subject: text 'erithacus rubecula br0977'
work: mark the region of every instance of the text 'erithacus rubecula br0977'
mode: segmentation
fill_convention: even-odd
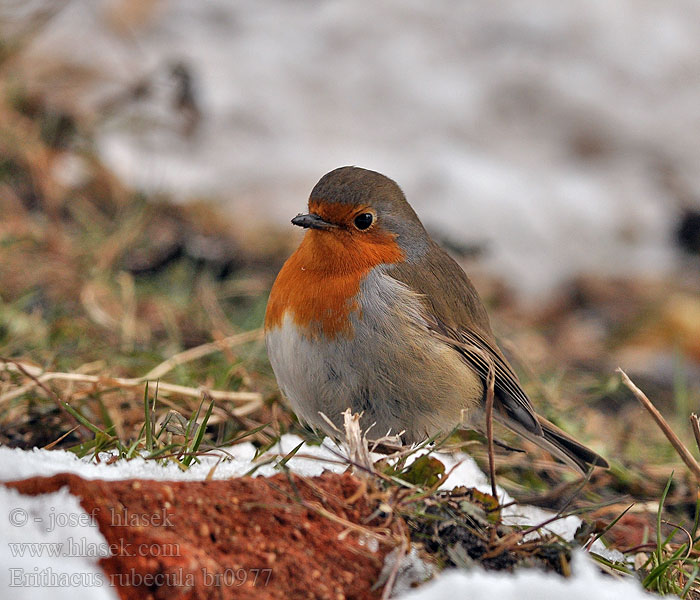
[[[348,408],[362,415],[361,424],[365,429],[371,426],[377,437],[403,431],[403,443],[415,443],[439,433],[452,431],[456,426],[485,431],[486,383],[490,368],[495,374],[493,419],[535,443],[578,470],[586,471],[589,465],[608,466],[606,461],[536,413],[517,377],[495,341],[485,309],[473,285],[459,265],[432,240],[396,182],[376,172],[355,167],[341,167],[323,176],[311,192],[307,213],[293,218],[292,223],[307,229],[300,246],[285,263],[272,288],[264,320],[268,355],[281,390],[300,419],[332,436],[338,435],[322,415],[342,428],[342,413]]]

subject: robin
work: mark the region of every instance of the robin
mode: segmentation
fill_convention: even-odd
[[[269,358],[281,390],[300,419],[330,435],[337,435],[322,414],[340,428],[344,409],[363,414],[361,424],[366,428],[373,424],[378,435],[403,432],[403,443],[412,444],[459,426],[482,431],[485,427],[485,383],[491,369],[495,375],[493,418],[580,471],[586,471],[589,465],[608,466],[605,460],[535,412],[516,375],[496,343],[485,308],[467,274],[431,238],[397,184],[380,173],[355,167],[341,167],[323,176],[311,192],[307,213],[292,218],[292,224],[308,229],[299,247],[284,264],[271,290],[265,317],[265,335]]]

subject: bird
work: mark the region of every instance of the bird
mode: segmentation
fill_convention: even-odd
[[[268,356],[280,390],[301,422],[337,439],[346,408],[361,415],[362,427],[381,434],[401,434],[402,444],[411,445],[458,428],[485,431],[485,407],[489,372],[494,375],[493,420],[541,447],[571,467],[585,473],[593,466],[608,467],[607,461],[537,413],[510,364],[496,342],[484,304],[464,270],[431,238],[396,182],[378,172],[354,166],[344,166],[325,174],[311,190],[307,213],[295,216],[290,222],[306,230],[300,244],[280,270],[271,289],[265,315],[264,330]]]

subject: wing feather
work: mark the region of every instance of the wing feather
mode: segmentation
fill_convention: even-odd
[[[528,431],[536,435],[542,435],[542,429],[530,400],[520,385],[518,377],[502,356],[484,337],[474,330],[462,330],[446,335],[442,330],[446,327],[438,325],[434,333],[440,337],[445,343],[454,347],[477,372],[483,380],[487,380],[490,369],[494,369],[496,401],[509,418],[515,421]]]
[[[485,310],[473,285],[459,265],[433,243],[427,254],[421,258],[421,269],[405,262],[387,266],[387,274],[405,285],[419,296],[425,309],[423,326],[427,325],[432,334],[459,353],[485,383],[488,379],[490,370],[494,371],[494,418],[499,422],[546,449],[571,466],[584,472],[588,465],[608,466],[604,459],[537,415],[516,374],[498,347]]]

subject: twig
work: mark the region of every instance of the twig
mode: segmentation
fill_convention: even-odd
[[[64,439],[79,429],[80,425],[76,425],[76,426],[69,430],[53,441],[43,447],[42,449],[47,450],[51,450],[59,443]]]
[[[362,464],[364,468],[360,473],[374,473],[374,468],[367,441],[366,432],[363,433],[360,424],[360,418],[363,413],[352,413],[352,409],[348,408],[342,413],[344,424],[345,433],[344,438],[349,458],[354,462]]]
[[[621,374],[623,383],[629,388],[642,405],[650,414],[669,441],[696,479],[700,482],[700,466],[687,448],[673,431],[661,414],[643,392],[636,386],[622,369],[618,367],[617,371]]]
[[[261,339],[263,335],[263,330],[259,329],[233,335],[217,341],[200,345],[186,350],[172,356],[154,368],[141,378],[145,380],[153,380],[161,378],[175,367],[221,350]]]
[[[359,525],[348,520],[348,519],[335,514],[329,509],[324,508],[320,502],[308,501],[300,496],[296,497],[279,487],[275,485],[268,479],[264,482],[272,489],[303,508],[313,512],[341,526],[346,529],[375,538],[379,543],[390,543],[393,536],[391,531],[380,528]],[[254,506],[263,506],[266,504],[259,502],[243,504],[244,509]]]
[[[479,355],[488,367],[488,371],[486,379],[486,393],[485,408],[486,430],[487,443],[489,463],[489,475],[493,497],[498,501],[498,493],[496,481],[495,462],[495,455],[493,429],[493,411],[495,391],[495,366],[492,357],[490,356],[480,348],[472,345],[465,345],[464,348],[475,354]]]
[[[45,372],[39,367],[25,363],[0,357],[0,363],[4,363],[4,369],[8,371],[20,372],[32,379],[32,383],[26,384],[0,395],[0,404],[11,400],[38,386],[42,387],[45,382],[56,380],[124,387],[140,387],[148,381],[148,377],[130,378],[119,378],[67,372]],[[208,390],[209,395],[216,400],[225,400],[245,403],[246,409],[241,411],[240,415],[249,414],[252,410],[249,404],[259,405],[262,401],[262,394],[255,392],[241,392],[221,390]],[[184,396],[200,398],[203,388],[188,387],[160,381],[159,386],[159,392],[173,393]]]
[[[504,551],[513,546],[519,544],[524,537],[541,529],[552,523],[567,517],[570,515],[561,514],[557,514],[535,525],[531,526],[523,530],[509,533],[500,539],[498,544],[492,546],[490,550],[481,557],[482,561],[487,558],[492,558],[499,555]]]
[[[692,427],[695,439],[699,449],[700,449],[700,418],[697,413],[691,413],[690,420]]]
[[[594,543],[614,527],[635,505],[634,502],[627,507],[611,522],[601,531],[596,534],[592,536],[590,540],[585,546],[586,551],[590,552],[592,547]]]
[[[496,481],[494,445],[493,428],[493,411],[494,399],[495,371],[493,364],[489,364],[489,370],[487,380],[486,413],[486,431],[488,447],[489,469],[489,474],[491,485],[492,495],[498,502],[498,494]]]
[[[382,595],[382,600],[386,600],[391,597],[391,596],[401,564],[405,556],[407,555],[408,545],[405,539],[402,539],[401,544],[398,549],[397,555],[384,587]]]
[[[661,520],[661,522],[672,527],[681,531],[685,534],[688,539],[688,545],[686,555],[682,560],[687,560],[693,552],[693,537],[691,533],[684,527],[678,524],[665,520]]]
[[[408,536],[408,532],[405,531],[405,523],[401,519],[398,524],[400,530],[401,539],[401,543],[397,550],[397,555],[393,566],[385,583],[382,595],[382,600],[387,600],[391,597],[398,574],[401,568],[401,564],[408,553],[410,546],[410,540]]]
[[[25,365],[16,361],[10,361],[5,361],[7,366],[15,366],[16,370],[33,380],[34,384],[44,390],[46,394],[54,400],[60,410],[71,417],[77,423],[78,427],[82,424],[66,409],[66,404],[63,400],[55,391],[50,388],[42,381],[28,370]]]

